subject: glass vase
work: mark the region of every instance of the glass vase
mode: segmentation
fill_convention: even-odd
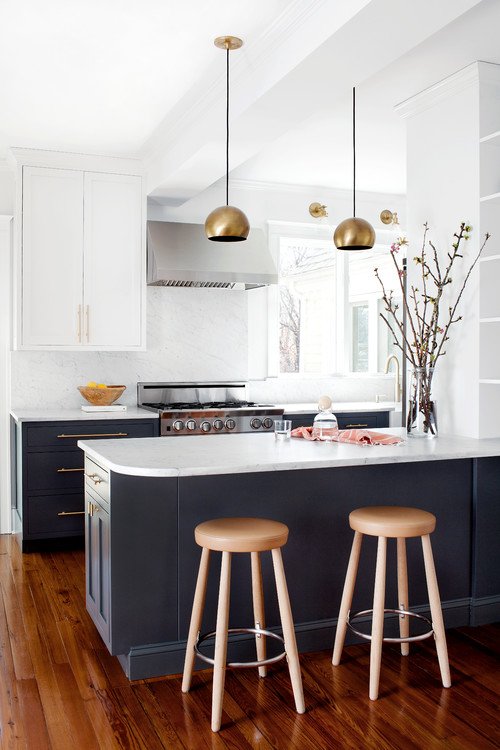
[[[434,367],[418,367],[410,370],[408,382],[407,433],[409,437],[416,438],[433,438],[437,436],[437,430],[436,407],[431,395],[432,382],[434,374]]]

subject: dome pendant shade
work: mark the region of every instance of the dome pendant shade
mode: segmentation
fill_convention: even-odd
[[[356,108],[355,87],[353,87],[352,94],[352,135],[353,157],[353,217],[343,220],[336,228],[333,238],[335,246],[338,250],[351,251],[358,251],[370,249],[373,247],[376,237],[375,232],[372,226],[368,221],[356,217]]]
[[[234,206],[224,205],[213,210],[208,216],[205,222],[205,230],[207,238],[212,241],[227,242],[244,241],[248,236],[250,228],[248,219],[243,211]]]
[[[371,224],[367,221],[360,218],[353,217],[344,220],[336,227],[333,238],[335,246],[340,250],[352,251],[365,250],[372,248],[375,242],[375,232]]]
[[[225,242],[235,242],[247,240],[250,228],[249,222],[244,212],[236,207],[229,205],[229,74],[229,52],[240,48],[244,44],[240,38],[232,36],[221,36],[214,40],[215,46],[226,51],[226,167],[225,182],[226,204],[215,209],[207,216],[205,223],[205,232],[208,239],[212,241]]]

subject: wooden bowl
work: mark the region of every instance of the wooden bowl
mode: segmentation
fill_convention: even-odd
[[[115,402],[122,394],[127,387],[123,385],[110,385],[105,388],[92,387],[86,386],[78,386],[78,389],[86,401],[95,406],[107,406]]]

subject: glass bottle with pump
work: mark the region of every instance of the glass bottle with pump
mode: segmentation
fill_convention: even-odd
[[[318,403],[319,412],[315,417],[313,423],[312,437],[318,440],[325,441],[331,441],[336,440],[338,433],[338,425],[337,420],[332,410],[332,399],[328,396],[321,396]]]

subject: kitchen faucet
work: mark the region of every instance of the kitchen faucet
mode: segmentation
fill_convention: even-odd
[[[398,403],[401,399],[400,371],[400,365],[398,357],[394,354],[388,356],[385,365],[385,374],[388,374],[391,360],[394,360],[395,364],[395,373],[394,396],[394,401]]]

